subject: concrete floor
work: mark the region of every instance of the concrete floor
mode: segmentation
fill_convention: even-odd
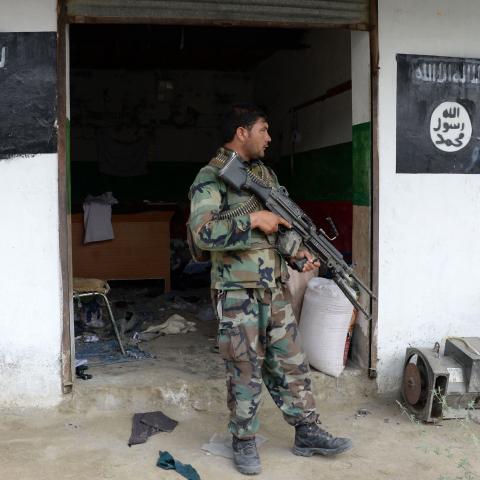
[[[159,450],[167,450],[176,458],[195,467],[203,480],[246,478],[237,473],[229,459],[206,454],[200,447],[215,433],[224,433],[227,422],[224,387],[218,355],[199,352],[205,357],[196,363],[188,355],[189,371],[182,371],[174,361],[166,367],[163,358],[92,368],[94,379],[77,382],[75,395],[65,401],[61,408],[54,411],[22,411],[3,415],[0,427],[0,478],[6,480],[89,479],[150,480],[183,478],[174,472],[162,470],[155,466]],[[290,451],[293,440],[293,429],[285,423],[270,399],[266,397],[261,410],[261,434],[269,439],[259,448],[264,470],[259,479],[290,480],[294,478],[307,480],[330,479],[378,479],[471,480],[480,478],[480,425],[468,420],[449,420],[438,426],[418,424],[409,419],[392,399],[378,398],[374,393],[374,383],[355,370],[348,370],[337,380],[314,372],[315,390],[319,409],[325,428],[337,435],[346,435],[353,439],[355,449],[335,458],[314,457],[310,458],[295,457]],[[159,409],[180,422],[173,432],[154,435],[145,444],[127,447],[133,413]],[[164,355],[171,356],[172,341],[165,338]],[[213,368],[206,368],[206,362],[213,362]],[[360,409],[366,410],[363,415],[357,414]]]

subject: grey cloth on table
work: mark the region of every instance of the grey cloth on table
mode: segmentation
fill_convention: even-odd
[[[168,417],[160,411],[155,412],[139,413],[133,415],[132,424],[132,432],[128,444],[129,446],[137,444],[145,443],[150,436],[160,432],[166,432],[168,433],[174,430],[178,423],[178,422]]]
[[[114,239],[114,234],[112,224],[112,210],[111,205],[118,203],[118,202],[113,196],[111,192],[107,192],[99,196],[87,196],[83,204],[84,216],[84,243],[87,243]]]

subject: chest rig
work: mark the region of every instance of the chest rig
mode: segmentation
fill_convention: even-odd
[[[226,195],[220,212],[214,216],[214,220],[224,220],[250,214],[265,209],[255,195],[251,195],[243,191],[236,191],[229,187],[227,187]],[[277,240],[277,234],[267,235],[259,230],[252,230],[252,242],[251,249],[274,248]],[[267,167],[260,161],[254,160],[249,165],[249,171],[264,183],[265,185],[273,187],[275,182],[273,176]],[[220,170],[230,158],[229,154],[225,151],[222,148],[213,159],[208,164]]]
[[[213,220],[228,220],[237,217],[250,214],[263,209],[261,202],[254,196],[242,191],[237,192],[227,186],[226,193],[222,200],[221,210],[213,216]],[[276,234],[268,235],[256,229],[251,232],[251,250],[255,250],[269,248],[275,248],[277,238]],[[195,244],[189,221],[187,223],[187,241],[192,258],[198,262],[204,262],[210,260],[210,252],[201,249]],[[274,179],[268,168],[261,162],[256,161],[250,167],[251,172],[262,180],[266,184],[270,186],[274,186]],[[230,158],[228,153],[224,149],[220,149],[215,157],[211,159],[208,165],[216,168],[220,170]]]

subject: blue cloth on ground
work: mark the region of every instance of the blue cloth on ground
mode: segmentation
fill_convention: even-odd
[[[180,461],[174,459],[170,453],[166,451],[159,451],[159,458],[157,462],[157,466],[163,469],[168,470],[175,470],[181,475],[188,480],[201,480],[200,477],[194,468],[190,465],[181,463]]]
[[[147,358],[152,358],[153,356],[147,352],[142,351],[137,347],[131,346],[126,350],[127,356],[123,356],[119,349],[118,342],[115,338],[110,340],[101,340],[97,342],[89,342],[75,341],[75,352],[77,358],[88,359],[88,366],[94,366],[135,361]]]

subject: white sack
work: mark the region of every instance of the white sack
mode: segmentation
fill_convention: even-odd
[[[318,276],[318,268],[308,272],[299,272],[289,267],[288,266],[289,276],[286,285],[291,297],[291,302],[295,317],[298,323],[300,322],[302,306],[303,305],[304,297],[308,282],[314,277]]]
[[[315,368],[331,376],[338,377],[344,369],[343,361],[346,339],[353,312],[353,307],[338,286],[331,280],[323,278],[313,278],[308,283],[304,299],[299,328],[305,352],[310,364]]]

